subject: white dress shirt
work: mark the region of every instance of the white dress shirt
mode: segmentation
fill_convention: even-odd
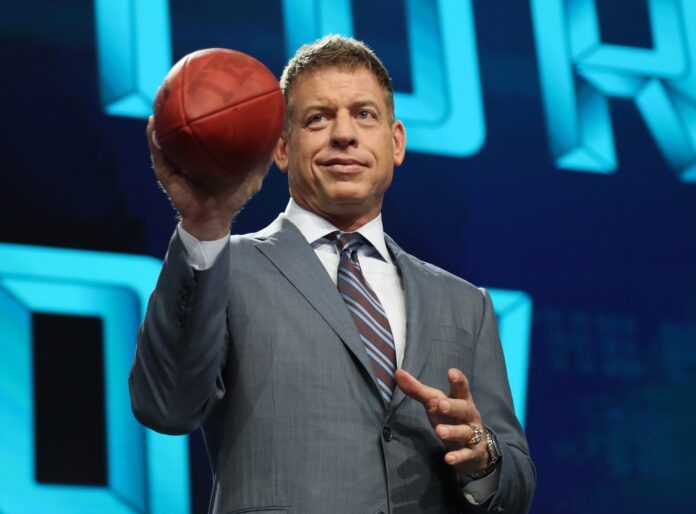
[[[385,242],[381,214],[356,230],[371,244],[361,246],[358,251],[358,258],[363,275],[379,299],[386,313],[394,338],[398,369],[403,361],[406,336],[406,314],[405,297],[402,280],[398,269],[394,263]],[[325,237],[330,234],[339,230],[332,223],[318,215],[301,207],[291,198],[284,212],[285,217],[296,226],[313,249],[332,280],[336,284],[340,255],[334,242]],[[195,270],[207,270],[213,265],[229,240],[229,235],[214,241],[200,241],[186,231],[179,222],[177,229],[179,235],[186,250],[189,264]],[[495,493],[498,485],[499,468],[493,473],[479,480],[471,481],[462,488],[467,501],[477,505],[485,501]]]

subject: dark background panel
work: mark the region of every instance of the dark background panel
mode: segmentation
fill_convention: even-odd
[[[33,345],[35,478],[38,483],[103,486],[109,483],[106,461],[106,444],[102,325],[101,318],[85,316],[72,316],[41,313],[34,313],[32,318]]]
[[[475,1],[473,5],[487,136],[481,151],[464,159],[409,152],[386,198],[383,214],[386,231],[410,252],[482,286],[526,291],[534,302],[526,429],[540,479],[532,511],[541,514],[671,512],[695,510],[693,470],[696,392],[696,184],[681,182],[667,165],[633,102],[622,98],[609,101],[619,169],[609,175],[556,169],[550,153],[529,2]],[[177,218],[150,171],[143,119],[106,116],[100,106],[93,1],[10,1],[0,0],[0,55],[2,59],[0,145],[2,164],[0,241],[121,252],[163,257]],[[281,0],[234,2],[170,0],[173,60],[201,47],[232,47],[255,55],[279,76],[286,59]],[[355,33],[376,50],[389,68],[397,91],[412,90],[404,2],[353,0]],[[651,48],[653,44],[646,0],[596,0],[603,42]],[[286,177],[273,167],[262,190],[238,217],[233,231],[239,233],[260,230],[283,210],[288,198]],[[206,512],[211,474],[200,433],[190,437],[194,512]],[[96,484],[102,479],[99,451],[93,453],[94,461],[83,464]],[[48,367],[45,384],[61,383],[64,364]],[[69,411],[76,427],[92,420],[92,410]]]

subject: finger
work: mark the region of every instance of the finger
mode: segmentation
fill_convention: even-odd
[[[395,379],[398,385],[406,395],[420,402],[427,407],[436,407],[435,400],[447,397],[441,390],[425,385],[406,371],[402,369],[398,369],[395,374]]]
[[[468,380],[464,373],[457,369],[451,368],[448,372],[448,378],[450,382],[450,393],[449,395],[451,398],[468,399],[470,395]]]
[[[269,159],[262,164],[256,167],[247,177],[247,181],[250,185],[250,189],[253,194],[255,194],[260,190],[273,162],[273,156],[271,155]]]
[[[154,117],[150,116],[148,120],[148,127],[150,127],[150,137],[152,144],[159,150],[163,150],[158,142],[156,132],[154,128]]]
[[[151,153],[153,165],[158,166],[161,164],[163,164],[166,159],[159,145],[156,140],[156,136],[154,126],[154,116],[149,116],[146,132],[148,145]]]
[[[146,131],[148,145],[151,151],[154,149],[161,150],[159,144],[157,144],[156,139],[154,125],[154,116],[149,116],[147,124]]]
[[[478,450],[470,448],[461,448],[461,449],[450,451],[445,454],[444,458],[447,463],[451,465],[458,465],[466,463],[472,463],[480,461],[481,458],[480,453]]]
[[[480,421],[478,412],[473,403],[467,400],[452,398],[445,399],[438,399],[436,409],[438,413],[455,419],[462,423],[477,423]]]
[[[175,168],[160,148],[156,140],[156,136],[154,126],[154,116],[149,116],[146,132],[148,144],[150,150],[153,167],[157,175],[160,180],[165,179],[169,176],[175,173]]]
[[[469,425],[465,424],[456,425],[440,424],[435,429],[436,434],[444,441],[458,443],[462,446],[467,445],[471,440],[473,436],[473,430]]]

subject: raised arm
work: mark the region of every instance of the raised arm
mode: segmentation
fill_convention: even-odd
[[[150,298],[145,319],[139,330],[136,353],[129,379],[132,409],[137,419],[145,425],[160,432],[175,434],[187,433],[197,428],[224,393],[221,371],[227,354],[227,329],[226,310],[229,288],[229,245],[224,245],[209,269],[195,270],[178,231],[172,238],[157,285]],[[155,145],[152,118],[148,122],[147,135],[156,177],[180,217],[182,228],[199,241],[217,240],[228,236],[233,218],[241,208],[260,188],[272,160],[252,173],[233,177],[227,182],[205,183],[194,180],[175,167]]]

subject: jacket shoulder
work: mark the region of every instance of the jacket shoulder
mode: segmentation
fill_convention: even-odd
[[[234,234],[230,236],[230,245],[233,250],[243,250],[254,247],[258,243],[273,237],[281,229],[281,219],[280,215],[275,221],[268,226],[258,231],[244,234]]]
[[[481,299],[484,293],[484,289],[478,287],[472,283],[440,267],[428,262],[422,260],[408,253],[403,252],[403,257],[410,260],[433,280],[437,280],[440,284],[457,293],[473,297],[477,299]]]

